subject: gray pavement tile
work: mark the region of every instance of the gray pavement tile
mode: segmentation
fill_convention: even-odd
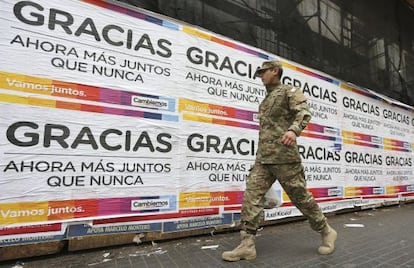
[[[377,260],[373,260],[371,259],[370,261],[365,263],[361,263],[360,266],[366,268],[364,267],[369,268],[375,268],[379,266],[385,264],[382,262]]]
[[[332,265],[325,263],[319,259],[310,259],[312,260],[308,260],[301,262],[295,263],[284,267],[297,268],[302,268],[317,267],[332,267]]]
[[[115,266],[118,267],[129,268],[133,268],[132,263],[130,259],[125,257],[126,258],[119,258],[115,260],[116,264]]]
[[[377,266],[374,267],[376,268],[398,268],[398,266],[392,265],[388,263],[382,263]]]
[[[398,267],[403,268],[410,268],[414,267],[414,260],[411,261],[407,263],[402,264]]]
[[[397,254],[393,255],[393,257],[387,260],[387,263],[397,266],[403,264],[403,263],[407,263],[412,260],[413,260],[414,257],[412,253],[411,254],[406,252],[405,252],[401,254]]]
[[[147,263],[144,259],[146,258],[141,256],[139,257],[131,257],[129,258],[131,262],[133,267],[148,267]]]

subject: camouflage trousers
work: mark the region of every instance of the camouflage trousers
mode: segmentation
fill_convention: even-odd
[[[261,164],[256,162],[247,178],[242,207],[242,214],[241,216],[242,228],[249,232],[254,232],[258,229],[264,207],[264,196],[271,186],[277,179],[289,197],[291,201],[302,213],[308,219],[312,229],[319,232],[326,226],[327,221],[320,208],[310,192],[307,191],[303,167],[301,163],[283,164]]]

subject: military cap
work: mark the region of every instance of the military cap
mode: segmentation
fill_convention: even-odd
[[[280,61],[276,59],[274,59],[270,61],[265,61],[263,62],[261,67],[257,68],[255,75],[257,75],[261,72],[265,71],[265,70],[277,67],[277,68],[282,69],[282,65]]]

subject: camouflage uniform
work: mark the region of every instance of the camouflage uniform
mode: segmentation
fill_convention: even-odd
[[[312,229],[316,231],[321,231],[327,224],[326,219],[312,195],[307,191],[303,167],[301,163],[301,159],[296,144],[289,147],[281,144],[281,139],[285,132],[289,130],[295,131],[297,137],[306,126],[310,119],[311,115],[306,99],[300,89],[291,86],[279,84],[268,88],[267,95],[259,107],[259,116],[260,122],[259,141],[257,155],[255,163],[247,179],[242,210],[241,220],[243,225],[242,228],[249,232],[254,233],[259,226],[260,219],[264,206],[264,196],[268,190],[277,178],[283,188],[290,198],[293,203],[309,221]]]

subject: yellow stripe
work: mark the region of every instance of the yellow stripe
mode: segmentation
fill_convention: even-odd
[[[14,224],[21,223],[39,222],[48,220],[48,202],[27,202],[23,203],[12,203],[0,204],[0,209],[2,212],[0,215],[0,225]]]
[[[0,102],[10,103],[19,104],[30,105],[44,107],[48,107],[55,108],[56,106],[56,101],[54,100],[45,99],[30,97],[12,95],[8,94],[4,94],[0,93]]]
[[[184,120],[195,121],[197,122],[212,123],[212,118],[208,118],[208,117],[194,115],[188,114],[184,114],[183,117]]]
[[[343,143],[346,144],[355,144],[355,142],[351,140],[347,139],[343,139]]]
[[[180,99],[179,104],[179,112],[185,111],[197,113],[201,113],[208,114],[208,112],[209,104],[197,102],[198,101],[193,101],[185,99]]]
[[[3,89],[18,91],[23,92],[40,94],[47,95],[51,95],[52,80],[48,79],[39,78],[31,76],[17,74],[5,72],[0,72],[0,87]]]
[[[394,194],[398,192],[397,189],[397,187],[391,186],[387,186],[386,189],[386,194]]]
[[[55,108],[56,106],[56,101],[54,100],[43,99],[37,98],[29,98],[29,105],[39,106],[44,107],[48,107]]]
[[[355,89],[350,86],[344,83],[341,83],[341,88],[343,89],[350,90],[353,91],[351,90]]]
[[[347,197],[357,196],[362,194],[363,193],[361,189],[354,187],[346,187],[345,190],[344,196]]]
[[[187,33],[203,39],[210,40],[211,40],[211,35],[209,35],[203,32],[196,30],[196,29],[185,26],[184,25],[182,31]]]
[[[286,62],[282,62],[282,66],[288,68],[296,70],[296,66]]]
[[[199,207],[203,207],[210,206],[211,198],[210,193],[208,192],[190,192],[188,193],[180,193],[179,200],[179,204],[180,208]]]
[[[27,97],[12,95],[8,94],[4,94],[0,93],[0,102],[12,103],[19,104],[23,104],[27,105],[29,102]]]

